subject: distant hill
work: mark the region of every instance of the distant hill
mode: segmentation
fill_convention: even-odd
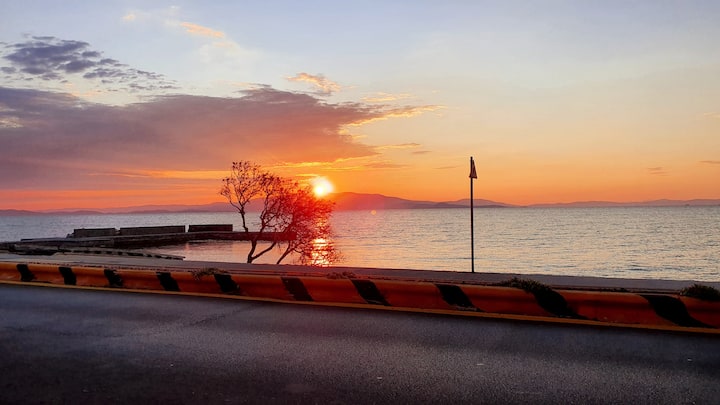
[[[0,210],[0,216],[24,216],[39,215],[43,215],[43,213],[39,212],[30,211],[24,210],[7,209],[5,210]]]
[[[71,209],[53,210],[42,211],[42,213],[60,214],[112,214],[135,213],[166,213],[189,212],[233,212],[236,210],[226,202],[218,202],[214,203],[201,205],[149,205],[111,208],[102,209],[86,210]]]
[[[565,203],[534,204],[529,206],[535,208],[549,208],[576,207],[580,208],[585,207],[591,208],[598,207],[666,207],[691,206],[720,206],[720,199],[705,199],[683,200],[677,200],[661,199],[659,200],[637,202],[619,202],[597,201],[589,201]]]
[[[378,194],[368,194],[345,192],[333,194],[329,197],[335,202],[337,211],[399,209],[467,208],[470,204],[470,199],[444,202],[422,201],[410,200]],[[201,205],[149,205],[102,209],[68,209],[35,211],[8,209],[0,211],[0,216],[21,216],[55,214],[80,215],[114,214],[125,213],[148,213],[209,212],[236,212],[235,208],[225,201]],[[609,207],[664,207],[687,206],[720,206],[720,199],[670,200],[663,199],[658,200],[639,202],[625,202],[589,201],[566,203],[535,204],[526,206],[532,208]],[[473,199],[473,205],[477,208],[515,208],[520,206],[482,199]],[[248,208],[249,211],[260,211],[262,207],[261,201],[252,201]]]
[[[473,199],[473,207],[480,208],[501,208],[518,207],[520,206],[505,203],[488,200],[482,199]],[[462,199],[460,200],[450,202],[450,204],[457,205],[464,207],[470,207],[470,199]]]
[[[355,210],[371,210],[394,209],[423,209],[446,208],[462,208],[462,205],[445,202],[417,201],[385,196],[378,194],[365,194],[346,192],[331,195],[330,197],[336,204],[336,210],[340,211]]]

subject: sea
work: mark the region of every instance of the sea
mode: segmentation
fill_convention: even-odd
[[[334,212],[332,220],[334,234],[332,241],[342,254],[341,259],[332,265],[342,266],[470,272],[474,249],[474,267],[477,272],[564,275],[626,278],[688,280],[719,282],[720,278],[720,206],[680,207],[543,208],[476,208],[472,214],[475,243],[471,243],[471,209],[411,209]],[[26,238],[65,237],[76,228],[92,228],[205,224],[233,224],[236,230],[241,229],[240,215],[229,213],[159,213],[76,215],[44,215],[0,217],[0,241],[13,241]],[[245,262],[249,246],[248,242],[232,241],[198,241],[184,244],[145,249],[149,251],[185,256],[185,260],[232,262]],[[277,249],[259,259],[255,263],[274,263],[280,255]],[[292,264],[292,260],[282,262]]]

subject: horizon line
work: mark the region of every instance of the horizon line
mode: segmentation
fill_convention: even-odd
[[[593,208],[645,206],[711,206],[720,205],[720,198],[713,198],[673,199],[663,198],[650,200],[632,201],[586,200],[567,202],[546,202],[526,204],[514,204],[480,198],[475,198],[474,201],[483,201],[488,202],[475,208],[499,207],[508,208],[543,208],[582,207]],[[197,209],[226,203],[231,208],[226,201],[214,201],[214,202],[195,204],[175,204],[171,203],[134,205],[130,206],[78,208],[69,207],[59,208],[30,209],[14,208],[0,208],[0,213],[15,212],[22,212],[44,214],[80,213],[85,211],[102,214],[156,212],[160,211],[173,212],[218,212],[216,211],[201,211]],[[429,208],[469,208],[470,197],[456,200],[433,201],[429,200],[415,200],[375,193],[340,192],[329,194],[336,197],[349,194],[368,197],[378,197],[415,205],[432,204],[438,205],[438,207],[429,206],[377,208],[374,209],[406,209]],[[366,208],[342,208],[337,211],[361,210]],[[192,211],[182,211],[183,207]],[[227,212],[233,212],[229,208]]]

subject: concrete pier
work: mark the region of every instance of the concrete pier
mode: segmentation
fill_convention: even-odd
[[[258,232],[234,232],[232,224],[211,224],[209,225],[189,225],[187,232],[184,225],[172,226],[124,227],[119,229],[111,228],[84,228],[76,229],[65,238],[42,238],[24,239],[20,241],[0,242],[0,250],[19,252],[31,250],[55,250],[85,248],[140,249],[150,247],[184,244],[190,241],[205,240],[224,240],[247,241],[258,237]],[[291,240],[294,235],[274,232],[263,232],[259,240],[266,241],[284,241]]]

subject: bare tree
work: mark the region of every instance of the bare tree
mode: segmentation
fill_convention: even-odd
[[[328,242],[331,234],[329,221],[333,208],[332,202],[315,198],[310,189],[301,187],[298,183],[282,178],[262,169],[259,165],[246,161],[233,162],[230,176],[223,179],[223,185],[220,192],[241,215],[243,228],[251,245],[247,258],[248,264],[278,246],[285,246],[277,264],[292,253],[298,254],[301,263],[312,264],[328,264],[340,257],[333,244]],[[253,200],[261,200],[262,204],[257,231],[251,233],[248,222],[248,204]],[[269,246],[257,252],[258,244],[262,240],[270,240]]]

